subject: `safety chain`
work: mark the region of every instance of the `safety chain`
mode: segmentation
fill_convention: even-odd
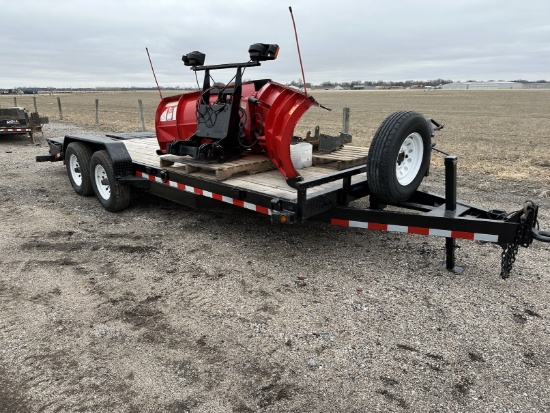
[[[503,247],[501,262],[501,271],[500,275],[503,280],[509,278],[513,265],[516,259],[516,255],[518,251],[519,247],[519,243],[515,242],[507,245]]]
[[[511,271],[516,258],[521,241],[521,235],[524,231],[526,222],[526,216],[524,213],[520,218],[519,226],[513,243],[509,243],[502,247],[503,249],[501,256],[501,271],[500,275],[502,279],[506,279],[510,277]]]

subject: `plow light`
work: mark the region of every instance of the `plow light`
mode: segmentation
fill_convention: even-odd
[[[185,66],[200,66],[204,65],[205,58],[205,54],[198,51],[194,51],[182,56],[182,62],[183,60]]]
[[[279,46],[276,44],[269,44],[257,43],[253,44],[249,47],[249,51],[250,59],[253,61],[259,62],[260,61],[275,60],[279,51]]]

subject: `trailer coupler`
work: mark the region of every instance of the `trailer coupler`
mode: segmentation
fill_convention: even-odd
[[[537,217],[538,213],[538,206],[532,200],[527,200],[522,209],[516,213],[519,218],[517,222],[518,226],[515,238],[513,242],[502,245],[503,250],[501,256],[501,271],[500,275],[503,280],[509,277],[520,246],[528,248],[532,243],[534,239],[543,242],[550,242],[550,232],[539,230]]]

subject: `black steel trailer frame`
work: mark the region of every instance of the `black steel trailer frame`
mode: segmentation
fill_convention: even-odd
[[[519,246],[529,247],[535,239],[544,242],[550,242],[550,232],[538,230],[538,205],[531,201],[526,201],[519,210],[510,213],[500,210],[489,210],[457,201],[457,156],[445,157],[445,196],[418,190],[407,202],[390,205],[396,208],[390,210],[370,193],[364,166],[357,166],[299,182],[295,186],[296,196],[293,200],[275,196],[258,189],[254,190],[227,185],[222,181],[210,180],[188,174],[174,173],[162,167],[145,162],[133,160],[124,143],[131,140],[155,137],[153,133],[134,133],[99,136],[68,136],[48,139],[49,155],[36,157],[37,162],[63,161],[66,148],[71,142],[80,142],[90,147],[92,151],[107,150],[117,179],[121,184],[129,185],[158,196],[195,208],[205,205],[201,201],[227,204],[247,209],[269,216],[273,223],[286,224],[299,224],[309,220],[319,220],[334,225],[441,237],[445,238],[445,269],[460,274],[464,269],[456,264],[457,239],[462,239],[499,244],[502,248],[501,278],[509,277]],[[359,208],[349,205],[352,201],[369,196],[369,208]],[[311,194],[308,190],[330,183],[338,185]]]

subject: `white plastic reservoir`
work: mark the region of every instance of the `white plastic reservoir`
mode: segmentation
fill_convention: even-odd
[[[290,147],[290,154],[293,165],[295,169],[301,169],[307,167],[312,166],[312,144],[305,142],[299,142],[301,143],[291,144]]]

